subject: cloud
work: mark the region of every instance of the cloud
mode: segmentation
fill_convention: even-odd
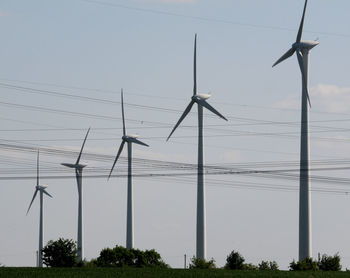
[[[350,87],[339,87],[335,85],[320,84],[311,90],[311,99],[315,99],[318,109],[324,111],[334,113],[342,113],[350,111]]]
[[[287,98],[274,104],[273,106],[274,108],[287,109],[299,109],[300,107],[300,99],[299,95],[295,94],[287,96]]]
[[[350,112],[350,87],[340,87],[335,85],[323,84],[318,84],[317,86],[310,89],[310,96],[312,107],[319,111],[322,111],[332,113],[341,113]],[[275,103],[274,107],[284,109],[300,109],[300,93],[296,93],[288,96],[283,100]]]

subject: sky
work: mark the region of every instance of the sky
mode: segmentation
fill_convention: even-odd
[[[127,130],[136,134],[151,147],[134,146],[135,248],[156,249],[172,267],[183,267],[184,253],[189,258],[195,254],[197,127],[196,108],[192,111],[167,143],[166,138],[190,100],[193,86],[193,36],[198,33],[197,72],[199,93],[211,93],[209,103],[229,119],[228,123],[205,111],[205,143],[207,215],[207,257],[215,259],[218,266],[223,266],[227,255],[233,250],[239,251],[249,263],[257,264],[263,260],[275,260],[283,270],[298,256],[298,175],[301,79],[296,56],[273,68],[272,64],[287,51],[295,40],[304,4],[304,0],[219,0],[90,0],[34,1],[5,0],[0,2],[0,96],[0,197],[0,215],[3,224],[0,230],[0,263],[7,266],[34,266],[38,240],[39,200],[35,201],[28,216],[26,212],[35,189],[36,153],[40,147],[40,180],[54,198],[45,198],[45,242],[63,237],[77,240],[77,191],[74,172],[61,166],[61,162],[74,163],[87,130],[92,127],[81,160],[89,164],[84,171],[84,242],[86,259],[97,258],[101,249],[125,244],[126,230],[126,149],[116,165],[113,178],[106,180],[121,141],[122,132],[120,91],[123,87]],[[349,168],[350,140],[350,87],[348,73],[350,36],[348,18],[349,0],[310,0],[306,16],[303,40],[317,40],[321,43],[310,52],[310,123],[313,255],[340,253],[343,268],[350,267],[349,233],[350,229]]]

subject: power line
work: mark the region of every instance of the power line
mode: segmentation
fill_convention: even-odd
[[[112,105],[120,105],[120,101],[116,101],[108,99],[104,99],[64,93],[50,90],[45,90],[28,87],[20,86],[4,83],[0,83],[0,87],[17,90],[21,92],[50,95],[53,96],[66,98],[70,98]],[[217,126],[231,126],[264,125],[299,126],[300,122],[294,121],[296,122],[287,121],[289,122],[273,121],[240,117],[232,116],[228,116],[229,119],[242,121],[246,123],[242,124],[238,124],[214,125]],[[165,112],[174,113],[180,113],[183,111],[175,109],[160,107],[130,103],[125,103],[125,105],[135,108]],[[87,114],[80,115],[76,112],[68,111],[55,111],[55,109],[51,109],[47,108],[29,106],[28,109],[37,109],[42,110],[47,112],[49,110],[54,113],[61,113],[81,116],[85,116]],[[324,120],[310,121],[311,123],[340,122],[346,122],[350,121],[350,119],[338,119],[334,120]],[[333,130],[339,130],[339,128],[323,126],[312,126],[312,127],[332,129]],[[105,118],[106,116],[88,114],[93,118],[100,117]],[[12,103],[3,103],[3,105],[17,105]],[[216,117],[209,114],[205,116],[212,117]],[[345,131],[349,131],[349,129],[341,129]],[[162,123],[167,126],[171,125],[164,123]],[[130,120],[134,121],[141,122],[136,120]],[[115,119],[121,119],[119,118],[112,118]],[[212,125],[208,125],[209,127]]]
[[[244,182],[242,181],[236,182],[220,180],[207,179],[207,186],[211,187],[213,186],[218,187],[237,188],[252,189],[256,190],[283,191],[298,191],[299,187],[297,186],[286,186],[261,183]],[[190,175],[188,174],[140,174],[137,175],[133,174],[133,178],[153,178],[169,178],[176,182],[186,183],[191,185],[195,184],[195,180],[177,179],[179,178],[187,177]],[[322,193],[333,194],[344,194],[349,195],[350,189],[332,189],[328,188],[312,187],[311,191]],[[0,180],[14,181],[15,180],[36,180],[36,176],[1,176]],[[40,178],[47,180],[53,180],[74,179],[74,176],[70,175],[50,176],[41,175]],[[105,179],[109,176],[107,172],[106,174],[84,175],[84,179]],[[124,178],[128,176],[126,172],[125,174],[115,174],[111,176],[114,178]],[[196,173],[191,175],[196,176]]]
[[[59,84],[43,82],[23,80],[4,78],[0,78],[0,80],[4,80],[10,82],[16,82],[35,85],[47,86],[68,89],[88,91],[94,92],[105,93],[116,95],[120,93],[120,91],[114,90],[110,90],[98,88],[90,88],[78,86],[71,86]],[[242,104],[226,102],[219,102],[215,101],[216,104],[248,108],[273,110],[284,111],[292,111],[299,112],[300,110],[299,108],[295,109],[291,108],[281,108],[270,106],[266,106],[247,104]],[[138,93],[127,91],[128,95],[141,96],[149,98],[162,99],[170,100],[168,99],[177,100],[184,100],[181,98],[170,96],[147,94]],[[338,115],[345,115],[350,116],[350,113],[338,112],[332,112],[316,110],[312,109],[312,113]],[[15,85],[4,83],[8,86],[15,86]],[[300,124],[300,122],[294,122],[292,123]],[[37,90],[34,88],[28,88],[29,89]],[[132,106],[132,104],[126,104]],[[183,112],[179,110],[175,111]],[[107,101],[112,101],[111,99]],[[27,88],[22,86],[20,87]],[[124,89],[124,93],[126,92]]]
[[[196,170],[197,166],[196,164],[180,163],[165,161],[145,159],[139,159],[134,159],[135,165],[135,169],[139,171],[147,171],[147,173],[136,173],[134,177],[184,176],[197,174]],[[285,169],[247,169],[243,169],[236,164],[232,167],[219,165],[205,165],[205,171],[207,175],[250,175],[254,176],[258,175],[262,175],[268,178],[277,178],[296,179],[300,176],[288,173],[294,172],[298,172],[300,168]],[[327,162],[330,165],[341,165],[341,167],[331,167],[311,168],[310,171],[323,171],[346,170],[350,169],[350,161],[337,160]],[[350,179],[321,176],[312,176],[313,179],[319,182],[346,184],[350,184]],[[114,157],[110,155],[105,155],[89,153],[85,153],[84,157],[92,160],[104,162],[111,162]],[[74,158],[76,156],[76,152],[54,149],[41,149],[41,153],[52,155],[66,156],[74,154]],[[30,147],[1,145],[6,149],[16,150],[33,153],[36,150]],[[121,161],[119,165],[125,165],[118,170],[126,172],[126,159],[121,157]],[[100,168],[98,171],[95,167],[93,172],[108,172],[109,169],[105,168]],[[191,171],[189,172],[177,172],[156,173],[159,171],[165,171],[163,170],[180,171]],[[277,162],[276,164],[270,163],[270,167],[274,165],[274,167],[283,167],[282,164]],[[319,161],[318,164],[327,165],[325,161]],[[253,168],[254,164],[248,164],[249,167]],[[263,167],[261,163],[254,166]],[[16,177],[12,177],[14,180]]]
[[[92,0],[79,0],[84,2],[91,3],[99,5],[130,10],[141,12],[156,14],[168,16],[185,18],[197,20],[202,21],[213,22],[227,24],[235,25],[245,27],[261,29],[266,29],[286,31],[296,31],[296,29],[277,26],[270,26],[258,24],[245,23],[234,21],[210,17],[196,16],[166,11],[157,10],[153,9],[136,7],[130,6],[114,3],[104,1]],[[306,31],[304,32],[320,34],[330,36],[350,38],[350,35],[346,34],[342,34],[326,32],[314,31]]]

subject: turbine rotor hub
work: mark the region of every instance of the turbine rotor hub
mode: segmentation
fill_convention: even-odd
[[[80,163],[76,165],[76,168],[80,169],[84,168],[89,164],[85,163]]]
[[[43,190],[47,188],[49,186],[47,185],[37,185],[36,188],[38,190]]]
[[[298,49],[303,50],[310,50],[319,44],[319,42],[317,41],[300,41],[302,42],[297,43],[299,42],[294,43],[292,46],[296,51]]]
[[[195,95],[194,95],[190,98],[195,102],[196,102],[200,100],[205,100],[209,99],[211,95],[209,94],[197,94]]]
[[[139,137],[139,135],[135,134],[129,134],[131,135],[126,135],[122,136],[122,140],[128,142],[131,140],[129,139],[135,139]]]

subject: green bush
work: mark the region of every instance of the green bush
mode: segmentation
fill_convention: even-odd
[[[193,256],[191,259],[191,263],[189,264],[189,268],[192,269],[212,269],[216,268],[215,261],[213,258],[211,260],[207,261],[204,259],[197,258]]]
[[[260,269],[255,265],[250,263],[246,264],[243,264],[243,268],[241,269],[246,270],[256,270]]]
[[[165,268],[170,267],[165,263],[164,263],[159,253],[157,253],[154,249],[148,250],[143,251],[138,249],[131,249],[129,250],[124,247],[118,245],[112,249],[110,248],[106,248],[101,251],[99,256],[94,262],[97,266],[102,267],[122,267],[126,266],[139,267],[163,267]]]
[[[293,261],[290,265],[290,270],[303,271],[307,270],[311,270],[316,271],[316,270],[327,271],[340,271],[342,266],[340,265],[340,261],[341,259],[338,253],[333,256],[329,256],[325,254],[323,254],[321,258],[319,257],[318,261],[313,261],[312,258],[308,258],[302,261],[297,262]]]
[[[76,243],[70,239],[66,239],[60,238],[55,241],[50,240],[47,244],[42,250],[43,258],[43,262],[46,266],[51,267],[70,267],[77,266],[77,250]]]
[[[318,265],[319,269],[325,271],[340,271],[342,266],[340,264],[340,257],[338,253],[333,256],[329,256],[325,254],[324,253],[320,259],[319,258]]]
[[[258,269],[261,270],[277,270],[279,269],[278,265],[276,261],[263,261],[258,265]]]
[[[310,271],[310,270],[314,271],[319,270],[318,264],[317,262],[312,260],[312,258],[307,258],[303,260],[296,262],[293,260],[290,264],[290,270],[295,271]]]
[[[245,260],[243,256],[239,253],[233,250],[227,257],[225,267],[227,269],[238,270],[242,270],[244,267],[244,262]]]

